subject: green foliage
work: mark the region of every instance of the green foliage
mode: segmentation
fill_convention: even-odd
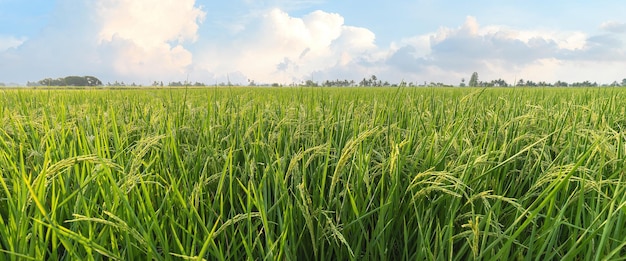
[[[165,89],[161,90],[5,90],[0,97],[0,260],[447,260],[611,260],[625,256],[626,188],[624,179],[625,165],[626,91],[614,88],[599,89],[349,88],[254,88]]]
[[[99,86],[103,85],[101,81],[97,78],[92,76],[66,76],[68,77],[60,78],[56,79],[48,78],[38,81],[38,84],[44,86]]]
[[[474,72],[471,76],[469,83],[469,86],[472,87],[477,87],[479,83],[478,74],[477,72]]]
[[[100,86],[104,84],[97,78],[93,76],[84,76],[83,78],[85,79],[86,83],[87,84],[83,86]]]
[[[63,81],[65,84],[65,86],[88,86],[88,81],[85,77],[75,76],[68,76],[64,78]]]

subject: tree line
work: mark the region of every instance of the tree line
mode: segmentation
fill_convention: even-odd
[[[626,86],[626,77],[621,82],[615,81],[609,84],[600,84],[596,82],[585,81],[568,83],[560,80],[553,83],[542,81],[536,82],[529,80],[520,79],[511,84],[502,79],[498,79],[489,81],[481,81],[478,76],[478,72],[473,72],[467,85],[465,79],[461,79],[460,87],[508,87],[512,86],[537,87],[587,87],[610,86]],[[312,80],[308,80],[297,83],[293,83],[286,86],[306,86],[315,87],[319,86],[328,87],[405,87],[424,86],[451,87],[454,85],[449,85],[439,82],[433,82],[427,83],[425,80],[423,83],[402,81],[398,83],[392,83],[379,79],[375,74],[365,78],[358,82],[346,79],[326,80],[320,83]],[[133,83],[128,84],[121,81],[109,82],[105,84],[95,76],[69,76],[61,78],[47,78],[34,82],[28,82],[26,86],[82,86],[139,87],[143,86]],[[200,87],[209,85],[202,82],[173,81],[166,84],[161,81],[154,81],[150,86],[157,87],[162,87],[167,86],[171,87],[190,86],[195,86]],[[257,84],[252,80],[248,80],[248,86],[267,86],[280,87],[284,85],[276,83],[270,84]],[[226,86],[222,83],[215,85]],[[1,82],[0,86],[5,86]],[[233,86],[230,82],[228,86]]]
[[[27,86],[102,86],[102,81],[96,77],[92,76],[69,76],[55,79],[51,78],[47,78],[40,80],[36,82],[27,82]]]
[[[570,83],[563,81],[559,80],[553,83],[542,81],[536,82],[529,80],[520,79],[512,85],[501,79],[494,80],[490,81],[480,81],[478,77],[478,73],[476,71],[471,75],[469,83],[468,83],[470,87],[507,87],[511,86],[532,87],[587,87],[610,86],[614,87],[621,86],[626,86],[626,77],[621,82],[615,81],[610,84],[600,84],[596,82],[585,81],[581,82],[574,82]],[[466,86],[464,78],[459,86],[464,87]]]

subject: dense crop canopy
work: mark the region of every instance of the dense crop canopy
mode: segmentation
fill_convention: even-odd
[[[151,260],[205,259],[210,260],[395,260],[542,259],[610,259],[626,255],[626,198],[625,167],[626,89],[532,89],[332,88],[209,88],[182,90],[5,90],[0,95],[0,259],[5,260]]]

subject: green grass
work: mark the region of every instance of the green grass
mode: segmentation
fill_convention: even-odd
[[[614,260],[626,257],[626,184],[625,180],[626,124],[626,89],[606,88],[574,89],[342,88],[212,88],[181,90],[1,90],[0,94],[0,260],[425,260]]]

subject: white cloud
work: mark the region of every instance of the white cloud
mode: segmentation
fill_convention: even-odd
[[[0,52],[5,51],[11,48],[15,48],[18,47],[27,40],[25,37],[17,38],[19,37],[11,36],[6,36],[0,35]]]
[[[162,43],[148,48],[139,45],[131,40],[122,39],[114,37],[112,40],[102,44],[99,48],[101,59],[106,66],[111,66],[115,74],[122,78],[139,80],[143,82],[162,79],[171,80],[184,78],[188,66],[192,65],[192,54],[181,45],[177,45],[173,47],[166,43]]]
[[[480,72],[484,80],[503,78],[510,82],[521,77],[537,81],[551,81],[571,79],[577,81],[588,79],[603,79],[599,77],[610,77],[605,73],[597,73],[599,70],[613,72],[616,65],[624,67],[626,55],[621,39],[610,35],[600,35],[590,36],[581,32],[562,32],[539,30],[519,30],[496,25],[480,26],[475,18],[469,16],[464,24],[457,28],[440,28],[436,33],[413,37],[399,43],[392,43],[388,57],[380,70],[389,75],[397,75],[397,72],[403,72],[410,78],[431,79],[455,84],[463,77],[467,78],[474,71]],[[569,70],[576,68],[579,73],[567,75],[565,68]],[[426,43],[426,37],[431,41]],[[613,25],[607,27],[617,28]],[[580,66],[586,70],[580,70]]]
[[[197,39],[197,33],[199,26],[198,22],[203,21],[205,13],[200,9],[194,6],[195,0],[162,0],[157,2],[150,0],[100,0],[96,6],[98,15],[102,22],[102,25],[99,33],[100,41],[112,41],[114,37],[131,40],[137,45],[146,48],[157,46],[164,42],[173,41],[183,42],[189,40],[193,41]]]
[[[599,27],[604,30],[609,32],[618,33],[626,33],[626,23],[619,22],[613,21],[609,21],[604,23]]]
[[[48,77],[60,77],[70,75],[90,75],[98,71],[94,64],[97,59],[95,52],[95,41],[92,41],[94,24],[88,12],[76,12],[76,10],[90,10],[90,3],[86,1],[62,0],[57,2],[55,14],[50,15],[51,19],[48,27],[42,29],[39,34],[30,37],[14,48],[10,48],[0,53],[0,79],[15,82],[26,83],[26,81],[36,81]]]
[[[211,17],[192,0],[60,0],[48,26],[38,35],[21,38],[0,35],[0,80],[22,82],[69,75],[97,75],[105,81],[123,80],[127,82],[150,83],[155,80],[167,82],[183,80],[189,74],[192,81],[245,83],[249,79],[265,83],[290,83],[311,79],[319,81],[338,79],[358,80],[375,74],[380,79],[395,82],[402,80],[416,82],[432,81],[456,84],[476,70],[484,80],[502,78],[509,82],[521,78],[537,81],[608,81],[624,76],[621,68],[626,68],[626,25],[620,22],[606,22],[599,26],[601,31],[595,34],[587,32],[513,28],[502,25],[481,25],[476,17],[468,17],[459,27],[443,27],[423,34],[406,37],[393,42],[388,46],[377,46],[375,34],[367,28],[348,25],[341,14],[319,11],[296,17],[285,11],[300,6],[313,6],[317,0],[288,1],[278,0],[250,1],[249,5],[263,7],[256,9],[243,9],[244,17],[228,25],[213,21],[201,29],[203,20]],[[265,9],[275,5],[282,8]]]
[[[481,26],[475,17],[468,17],[464,24],[456,28],[442,27],[435,32],[409,37],[392,43],[386,48],[376,46],[374,34],[367,29],[345,25],[342,15],[316,11],[301,18],[293,17],[277,8],[259,16],[244,25],[233,41],[211,46],[197,65],[217,76],[236,71],[258,82],[278,82],[287,83],[311,79],[322,81],[328,79],[345,79],[358,80],[375,74],[380,79],[396,82],[402,80],[420,83],[431,81],[458,84],[462,78],[468,78],[474,70],[480,73],[481,79],[488,80],[502,78],[510,83],[521,78],[537,81],[553,82],[557,80],[577,81],[610,79],[610,73],[619,74],[612,68],[626,65],[620,59],[625,56],[623,44],[619,38],[609,35],[591,35],[578,31],[561,31],[536,29],[524,30],[498,25]],[[579,72],[568,76],[567,70]]]
[[[204,19],[205,13],[200,9],[194,6],[195,0],[162,0],[157,2],[150,0],[100,0],[97,5],[96,12],[101,21],[101,25],[98,35],[98,40],[104,53],[102,55],[111,55],[110,63],[117,74],[132,76],[142,80],[158,79],[169,76],[184,75],[187,69],[193,62],[192,53],[182,45],[186,42],[194,42],[198,37],[197,33],[200,22]]]
[[[80,0],[59,0],[50,24],[41,33],[25,41],[18,47],[0,53],[0,77],[22,82],[39,80],[46,77],[61,77],[69,75],[97,75],[105,81],[121,80],[129,82],[148,83],[154,80],[168,81],[185,79],[188,68],[193,65],[193,53],[186,48],[186,44],[192,44],[198,37],[197,32],[205,13],[195,5],[195,0]]]
[[[339,65],[346,65],[376,48],[374,43],[375,35],[367,29],[345,25],[343,17],[338,14],[316,11],[301,18],[291,16],[285,12],[278,9],[272,9],[255,18],[229,42],[215,43],[207,48],[205,54],[198,65],[204,69],[217,75],[222,75],[235,71],[239,71],[248,77],[258,82],[272,82],[289,83],[306,79],[315,71],[324,70]]]

